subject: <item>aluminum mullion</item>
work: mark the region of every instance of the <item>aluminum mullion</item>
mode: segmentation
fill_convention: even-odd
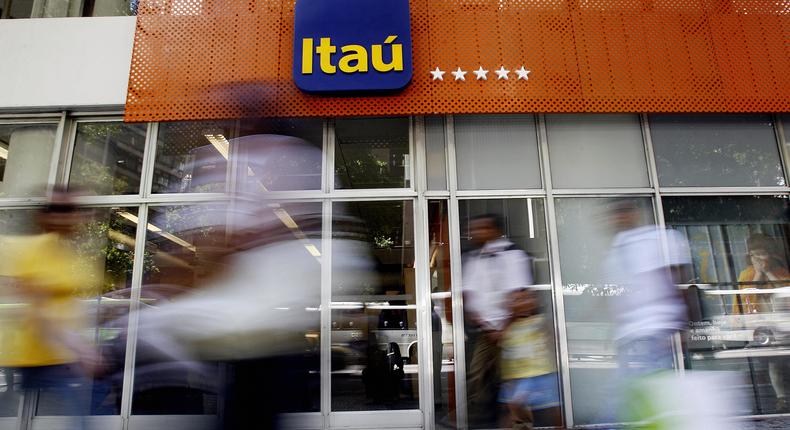
[[[69,117],[73,119],[77,122],[123,122],[123,116],[117,114],[111,113],[81,113],[70,112]],[[140,124],[139,122],[134,124]]]
[[[180,204],[215,202],[226,202],[230,200],[230,197],[224,194],[205,193],[193,194],[186,193],[184,194],[165,194],[142,198],[137,195],[115,195],[93,196],[82,196],[75,199],[77,203],[85,205],[131,205],[146,204],[157,205]]]
[[[67,185],[69,180],[76,141],[77,121],[71,120],[68,125],[68,130],[67,139],[65,142],[65,149],[61,155],[63,157],[62,170],[59,174],[60,184]]]
[[[50,113],[27,113],[5,114],[0,114],[0,124],[26,122],[56,122],[61,116],[62,112],[52,112]]]
[[[328,429],[330,425],[331,399],[331,309],[331,262],[332,252],[331,248],[332,226],[332,202],[326,199],[322,204],[321,281],[320,346],[319,350],[320,360],[320,410],[322,417],[322,429]]]
[[[158,139],[159,123],[148,123],[145,144],[143,154],[143,162],[141,170],[140,191],[139,195],[143,198],[146,198],[150,196],[152,191],[153,177],[155,169],[155,161]]]
[[[330,170],[328,152],[329,154],[330,128],[330,120],[324,119],[322,123],[322,160],[321,164],[322,168],[321,177],[321,193],[326,194],[330,193],[330,187],[328,177],[328,173]]]
[[[148,205],[140,205],[138,209],[138,218],[135,242],[136,246],[134,257],[128,326],[122,390],[121,407],[120,413],[122,422],[122,430],[128,430],[130,416],[132,409],[132,401],[136,352],[140,303],[143,273],[146,238],[148,219]]]
[[[423,117],[415,117],[412,122],[414,142],[414,154],[412,158],[413,184],[419,195],[414,205],[416,280],[418,349],[418,380],[420,388],[420,408],[423,412],[423,428],[432,428],[435,421],[435,406],[433,352],[432,307],[430,294],[429,243],[428,203],[424,193],[427,188],[427,160],[425,140],[425,122]]]
[[[47,197],[31,197],[29,198],[8,198],[0,199],[0,208],[7,209],[25,208],[36,207],[44,206],[47,202]]]
[[[569,428],[574,426],[573,402],[570,375],[569,352],[562,279],[559,255],[559,243],[552,183],[546,124],[544,115],[539,115],[538,122],[540,159],[545,176],[544,183],[546,190],[546,221],[549,241],[548,248],[552,276],[554,313],[554,322],[556,329],[556,335],[555,346],[557,350],[558,367],[561,378],[563,404],[562,408],[564,425]]]
[[[684,195],[709,196],[732,195],[762,195],[783,194],[790,193],[790,187],[774,186],[769,187],[660,187],[660,193],[663,195],[683,196]]]
[[[110,109],[103,111],[78,111],[70,112],[70,116],[75,118],[90,117],[105,117],[110,116],[117,117],[113,120],[119,120],[123,121],[124,117],[124,112],[123,107],[119,107],[119,110],[110,110]]]
[[[545,190],[541,189],[514,189],[512,190],[456,190],[454,194],[455,196],[467,199],[489,199],[493,197],[500,198],[524,198],[525,196],[538,197],[544,197],[546,194]]]
[[[332,120],[327,120],[327,130],[325,150],[325,171],[324,173],[325,189],[328,194],[333,194],[335,187],[335,180],[334,176],[335,168],[335,146],[336,142],[335,133],[335,122]]]
[[[0,125],[34,125],[38,124],[47,125],[53,125],[58,124],[61,120],[63,115],[61,112],[60,116],[40,118],[33,118],[29,116],[24,116],[17,119],[4,119],[0,116]]]
[[[449,198],[450,194],[449,191],[425,191],[425,192],[421,194],[425,195],[428,198],[445,199]]]
[[[19,430],[30,430],[33,426],[33,419],[35,415],[35,409],[38,402],[38,392],[33,390],[24,390],[21,400],[18,425]]]
[[[417,125],[418,119],[413,116],[409,116],[409,153],[408,157],[409,163],[408,169],[409,179],[409,185],[408,189],[415,191],[420,190],[417,185],[416,171],[417,159]],[[424,121],[420,118],[419,122],[421,123],[423,132],[421,140],[422,140],[422,147],[424,151]],[[420,170],[424,173],[425,169],[424,166]]]
[[[342,192],[340,193],[336,192],[328,196],[335,201],[378,201],[401,200],[409,200],[418,197],[418,194],[414,191],[405,190],[407,191],[403,193],[391,194],[383,194],[376,192],[367,191],[363,192]]]
[[[453,322],[453,345],[455,385],[456,424],[457,430],[465,430],[468,426],[467,417],[466,372],[465,339],[462,288],[460,233],[460,225],[457,192],[457,164],[455,148],[454,121],[453,116],[446,116],[445,131],[447,163],[447,178],[450,197],[448,204],[449,238],[450,246],[451,298]],[[454,394],[448,392],[448,396]]]
[[[642,188],[600,188],[578,189],[553,189],[552,194],[556,196],[574,195],[577,196],[611,196],[640,194],[651,195],[656,191],[652,188],[644,187]]]
[[[61,157],[62,150],[64,142],[64,139],[66,132],[67,114],[65,110],[61,114],[56,133],[50,161],[50,168],[46,188],[47,194],[50,194],[56,184]]]
[[[423,428],[429,429],[433,427],[435,414],[434,376],[431,310],[430,283],[430,273],[428,269],[428,262],[429,254],[428,247],[429,235],[428,231],[429,227],[427,216],[427,199],[423,196],[415,200],[413,213],[414,219],[415,241],[416,281],[417,310],[418,358],[418,378],[420,397],[419,402],[423,415]]]
[[[785,176],[785,183],[789,185],[790,177],[790,154],[788,154],[787,142],[786,138],[787,136],[784,129],[784,125],[780,115],[776,114],[774,117],[774,127],[775,135],[778,141],[784,176]]]

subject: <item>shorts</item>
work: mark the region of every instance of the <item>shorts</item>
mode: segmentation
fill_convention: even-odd
[[[498,399],[500,403],[510,404],[514,404],[534,410],[540,410],[560,406],[559,390],[557,384],[558,383],[557,372],[528,378],[507,380],[503,382]]]

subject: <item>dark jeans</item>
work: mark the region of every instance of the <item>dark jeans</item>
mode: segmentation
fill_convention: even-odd
[[[494,428],[498,426],[499,406],[497,399],[500,382],[500,349],[498,345],[490,340],[485,334],[479,333],[472,347],[471,361],[467,378],[468,419],[471,428]]]

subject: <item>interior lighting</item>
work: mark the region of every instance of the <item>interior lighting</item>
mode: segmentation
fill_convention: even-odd
[[[300,228],[295,221],[290,215],[287,211],[281,208],[279,208],[272,210],[275,214],[286,227],[292,230],[297,230]]]
[[[204,136],[225,159],[228,160],[229,156],[229,143],[225,136],[221,134],[204,134]]]
[[[321,255],[320,251],[319,251],[315,245],[311,244],[308,244],[304,246],[310,254],[314,257],[320,257]]]
[[[152,232],[156,233],[177,244],[183,247],[188,249],[193,252],[196,252],[196,247],[188,242],[170,233],[162,231],[162,229],[152,224],[148,223],[147,225],[147,229]],[[123,211],[119,211],[117,214],[135,224],[139,224],[139,218],[133,214]]]

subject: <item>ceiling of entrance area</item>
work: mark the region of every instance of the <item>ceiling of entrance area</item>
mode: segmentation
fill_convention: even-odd
[[[260,117],[397,115],[447,113],[598,112],[777,112],[790,111],[790,0],[410,0],[413,77],[408,87],[399,93],[346,96],[318,96],[300,92],[293,83],[293,48],[294,0],[141,0],[126,108],[126,121],[147,121]]]

